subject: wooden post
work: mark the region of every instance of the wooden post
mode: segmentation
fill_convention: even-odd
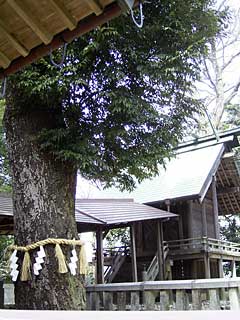
[[[223,260],[221,257],[218,261],[219,273],[219,278],[224,278],[223,267]]]
[[[156,298],[154,292],[150,291],[144,291],[144,310],[148,310],[151,311],[151,310],[153,311],[155,307],[155,300]]]
[[[103,244],[102,229],[100,226],[96,232],[96,247],[97,265],[97,284],[101,284],[104,283],[104,268],[103,251]]]
[[[117,301],[118,311],[126,311],[126,291],[121,291],[123,292],[117,292]],[[113,294],[112,291],[111,293]]]
[[[193,260],[192,265],[192,278],[194,279],[198,279],[198,262],[197,260]]]
[[[133,282],[137,282],[138,281],[137,272],[137,265],[136,250],[135,233],[136,228],[135,227],[135,223],[133,223],[130,228],[131,246],[132,265],[132,278]]]
[[[114,310],[113,305],[113,292],[104,292],[103,297],[103,302],[104,310],[106,310],[110,311]]]
[[[170,306],[169,290],[166,291],[162,290],[160,292],[160,310],[163,311],[169,310]]]
[[[176,290],[176,310],[188,310],[189,308],[189,301],[188,296],[185,290],[181,289],[182,290]]]
[[[100,308],[100,303],[99,294],[101,293],[97,292],[92,292],[88,293],[87,291],[87,300],[86,298],[87,304],[87,310],[93,311],[94,310],[99,310]]]
[[[135,292],[131,292],[130,297],[131,311],[136,311],[140,310],[140,305],[139,292],[137,291]]]
[[[236,273],[236,264],[235,260],[232,260],[231,263],[231,277],[235,278],[237,276]]]
[[[207,237],[207,225],[206,210],[206,204],[204,199],[201,206],[202,211],[201,209],[202,225],[202,237]]]
[[[188,208],[187,223],[188,229],[187,227],[188,233],[187,237],[190,238],[194,237],[193,236],[193,234],[192,225],[193,225],[192,220],[193,219],[192,214],[192,210],[193,202],[191,199],[189,202]]]
[[[230,310],[238,310],[240,309],[240,305],[238,289],[236,288],[229,288],[229,298],[230,306]]]
[[[207,279],[211,278],[210,267],[210,260],[207,252],[205,252],[204,255],[204,262],[205,274],[205,278]]]
[[[216,289],[209,289],[209,309],[212,310],[219,310],[220,308],[220,306],[219,297]]]
[[[158,260],[159,276],[159,280],[164,280],[164,273],[163,262],[164,264],[163,257],[163,248],[162,233],[162,229],[160,220],[158,220],[157,223],[157,254]]]
[[[179,239],[184,239],[183,228],[183,220],[181,215],[179,215],[178,220],[179,235]]]
[[[192,292],[192,304],[193,310],[201,310],[201,301],[200,290],[193,289]]]
[[[212,189],[213,207],[214,220],[215,226],[215,233],[216,239],[219,239],[220,237],[219,225],[218,218],[218,203],[217,199],[216,184],[216,179],[215,174],[212,179]]]

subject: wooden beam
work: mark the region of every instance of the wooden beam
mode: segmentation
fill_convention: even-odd
[[[49,0],[49,1],[53,7],[57,12],[58,14],[61,18],[66,26],[67,26],[69,30],[73,30],[77,25],[77,21],[76,20],[67,9],[64,4],[61,0]]]
[[[11,43],[12,45],[21,55],[25,57],[27,56],[29,52],[14,36],[7,30],[2,21],[0,21],[0,32],[6,36]]]
[[[103,251],[103,244],[102,229],[103,228],[99,227],[96,233],[96,248],[97,266],[97,275],[96,280],[97,284],[103,284],[104,282],[104,268]]]
[[[138,281],[137,272],[137,266],[136,249],[136,244],[135,237],[136,227],[135,223],[133,223],[130,228],[131,244],[131,249],[132,267],[132,278],[133,282],[137,282]]]
[[[7,68],[9,66],[11,62],[9,58],[2,52],[0,50],[0,64],[3,68]]]
[[[41,23],[37,17],[30,11],[28,6],[22,1],[11,0],[7,0],[8,3],[13,9],[25,22],[45,44],[49,44],[53,38],[53,36],[46,29]]]
[[[217,190],[217,194],[220,195],[232,193],[238,193],[240,192],[240,188],[239,186],[237,187],[232,187],[218,188]]]
[[[213,212],[214,216],[215,232],[216,239],[219,239],[220,237],[219,225],[218,216],[219,218],[218,209],[217,193],[216,190],[216,176],[213,176],[212,181],[212,188]]]
[[[71,31],[69,30],[65,30],[59,34],[57,34],[49,45],[42,44],[38,46],[33,48],[27,57],[21,57],[17,58],[13,61],[9,67],[4,70],[0,70],[0,80],[7,76],[20,70],[24,67],[36,61],[44,56],[49,55],[50,50],[54,50],[62,46],[67,42],[68,43],[81,36],[87,33],[97,27],[106,23],[122,14],[122,10],[116,2],[114,2],[106,7],[103,13],[99,16],[91,15],[80,21],[75,29]]]
[[[101,5],[98,0],[84,0],[92,11],[97,15],[100,15],[103,11],[103,9]]]

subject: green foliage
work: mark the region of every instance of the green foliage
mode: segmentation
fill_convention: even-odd
[[[199,111],[202,105],[192,97],[192,85],[199,75],[199,64],[203,55],[207,53],[207,44],[218,31],[223,18],[208,7],[212,2],[208,0],[156,0],[144,3],[144,28],[140,30],[134,25],[129,15],[124,15],[72,42],[68,47],[67,56],[63,67],[60,71],[51,65],[48,58],[42,59],[23,71],[11,77],[9,88],[8,103],[17,106],[19,112],[24,112],[49,107],[58,119],[53,130],[43,130],[38,138],[43,150],[53,153],[59,159],[72,161],[79,169],[84,178],[101,180],[106,186],[116,185],[121,188],[132,189],[136,181],[140,181],[157,173],[159,164],[163,164],[165,159],[171,155],[171,150],[177,144],[194,113]],[[61,57],[61,50],[56,50],[55,60]]]
[[[4,253],[6,253],[6,249],[9,245],[13,244],[13,238],[12,236],[8,236],[0,235],[0,279],[6,279],[8,275],[8,266],[7,255]]]
[[[223,121],[221,130],[222,129],[225,130],[240,126],[240,105],[238,104],[229,104],[229,105],[225,107],[226,119]]]
[[[122,246],[130,246],[130,232],[129,227],[125,228],[118,228],[109,230],[109,231],[106,236],[105,240],[107,241],[106,245],[108,248],[112,248]]]
[[[223,239],[228,241],[236,243],[240,243],[240,222],[238,217],[234,215],[229,215],[231,216],[226,216],[223,218],[222,219],[222,224],[220,230],[221,235]],[[225,272],[228,274],[230,271],[230,265],[229,263],[225,265]],[[240,276],[240,266],[238,263],[237,268],[237,276]]]

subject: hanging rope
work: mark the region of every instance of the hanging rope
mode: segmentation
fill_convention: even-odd
[[[132,19],[135,24],[138,28],[142,28],[143,26],[144,17],[143,14],[143,6],[141,1],[139,5],[140,15],[140,22],[137,22],[135,18],[134,13],[132,8],[130,8]]]
[[[35,262],[33,265],[33,271],[35,275],[39,275],[39,270],[41,270],[44,263],[44,259],[43,259],[46,255],[44,250],[44,246],[49,245],[55,245],[55,256],[57,260],[58,264],[58,272],[62,274],[67,273],[69,268],[72,275],[76,275],[76,270],[78,267],[79,274],[83,275],[87,273],[87,263],[86,254],[84,246],[84,242],[80,240],[74,240],[49,238],[44,240],[39,241],[26,246],[10,245],[7,249],[13,252],[10,258],[10,264],[12,280],[15,282],[17,280],[19,272],[18,268],[19,266],[17,261],[18,259],[17,252],[19,251],[24,253],[21,271],[21,281],[26,281],[31,280],[31,262],[30,253],[32,250],[39,249],[35,258]],[[71,261],[67,267],[66,258],[64,255],[62,250],[61,245],[73,246],[72,255],[70,259]],[[78,258],[75,250],[75,245],[80,247]],[[79,262],[77,267],[77,261]]]
[[[47,238],[49,239],[42,240],[26,246],[9,245],[8,250],[14,250],[26,252],[27,251],[36,249],[41,246],[43,246],[49,244],[69,245],[82,246],[84,245],[84,242],[81,240],[71,240],[63,239]]]
[[[64,43],[63,50],[62,58],[61,59],[59,63],[57,63],[53,60],[53,56],[52,51],[51,49],[50,56],[50,60],[53,66],[58,67],[56,68],[61,68],[63,65],[66,55],[67,47],[68,43]]]
[[[0,99],[3,99],[5,95],[6,91],[6,84],[7,78],[5,77],[2,82],[2,92],[0,94]]]

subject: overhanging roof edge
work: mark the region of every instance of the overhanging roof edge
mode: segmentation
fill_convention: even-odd
[[[218,168],[220,164],[222,156],[225,150],[225,146],[224,143],[223,143],[218,155],[204,183],[201,189],[199,194],[200,196],[200,204],[203,201],[210,186],[212,181],[212,177],[215,175]]]

